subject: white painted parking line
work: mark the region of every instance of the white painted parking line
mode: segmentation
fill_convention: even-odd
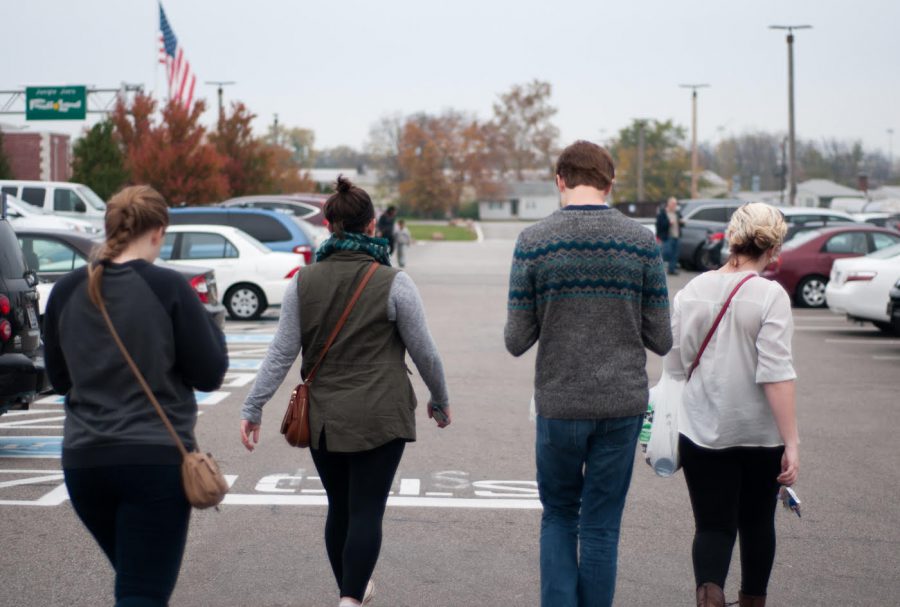
[[[196,392],[194,394],[198,404],[205,405],[213,405],[217,404],[226,398],[231,393],[217,391],[208,393]],[[61,395],[52,395],[35,401],[35,404],[48,405],[64,405],[65,401],[65,397]],[[0,427],[4,427],[1,423]]]
[[[255,356],[266,355],[268,352],[268,348],[257,348],[255,347],[250,349],[239,349],[235,350],[229,349],[229,357],[240,357]]]
[[[10,422],[4,422],[0,423],[0,428],[14,428],[31,425],[64,420],[66,416],[58,416],[34,419],[29,419]]]
[[[828,343],[852,344],[879,345],[900,345],[900,340],[896,339],[884,339],[873,335],[872,339],[837,338],[828,339],[824,340]]]
[[[242,387],[246,386],[253,382],[257,375],[256,373],[226,373],[226,375],[222,387],[230,387],[228,388]]]
[[[63,480],[63,473],[55,473],[48,475],[18,479],[0,482],[0,489],[18,486],[43,483]]]

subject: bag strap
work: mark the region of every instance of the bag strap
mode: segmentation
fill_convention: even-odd
[[[689,381],[694,371],[700,363],[701,357],[724,316],[731,302],[741,287],[751,279],[757,276],[756,274],[750,274],[738,283],[729,295],[706,336],[687,374],[687,380]]]
[[[187,456],[188,452],[182,441],[162,407],[156,398],[152,390],[122,341],[112,322],[102,296],[95,303],[99,309],[113,338],[131,370],[154,407],[174,440],[178,449],[183,457]],[[94,271],[103,271],[102,265],[95,268]]]
[[[351,312],[369,281],[377,270],[380,264],[376,261],[373,261],[370,266],[347,305],[342,315],[335,326],[328,339],[318,359],[306,379],[304,383],[311,384],[326,355],[346,322]]]

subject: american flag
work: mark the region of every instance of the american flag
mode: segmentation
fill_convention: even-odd
[[[191,69],[190,64],[184,56],[183,47],[179,45],[176,37],[166,17],[163,7],[160,2],[159,6],[160,26],[160,55],[159,62],[165,65],[167,78],[169,99],[176,99],[186,107],[190,107],[192,102],[197,78]]]

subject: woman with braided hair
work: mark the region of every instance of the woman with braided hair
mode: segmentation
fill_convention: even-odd
[[[108,202],[105,220],[107,238],[91,266],[71,272],[56,284],[47,303],[44,333],[46,370],[54,389],[65,396],[66,413],[62,457],[65,481],[74,510],[109,559],[115,572],[115,606],[166,606],[176,582],[186,541],[190,509],[181,482],[179,451],[118,349],[96,304],[101,297],[120,336],[188,449],[193,449],[197,409],[194,390],[209,391],[219,388],[228,365],[224,336],[212,322],[186,280],[176,272],[153,265],[160,252],[168,222],[168,208],[162,196],[149,186],[132,186],[121,191]]]

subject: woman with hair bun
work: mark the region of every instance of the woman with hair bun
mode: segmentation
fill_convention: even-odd
[[[190,511],[181,480],[181,454],[117,347],[98,307],[101,297],[118,333],[188,450],[195,448],[194,431],[198,413],[194,390],[211,391],[220,387],[228,366],[224,336],[210,318],[188,282],[176,272],[155,266],[168,224],[168,208],[162,196],[150,186],[134,186],[123,189],[108,202],[105,219],[106,240],[91,265],[73,271],[55,284],[46,308],[44,331],[46,372],[55,390],[66,397],[62,461],[66,487],[74,510],[109,559],[115,571],[115,606],[165,606],[176,584],[186,541]]]
[[[778,283],[757,276],[777,256],[787,229],[781,212],[763,203],[750,203],[736,210],[726,231],[732,254],[727,264],[717,271],[705,273],[692,280],[674,298],[672,317],[674,345],[663,364],[674,378],[686,379],[679,421],[679,449],[696,525],[692,552],[698,607],[723,607],[724,589],[736,536],[740,535],[741,578],[740,607],[764,607],[775,551],[775,514],[779,484],[789,486],[797,480],[799,464],[794,379],[791,344],[793,325],[790,297]],[[689,372],[699,348],[728,296],[747,277],[747,282],[740,286],[693,374]]]
[[[415,441],[415,397],[405,360],[408,351],[431,393],[427,411],[441,429],[450,424],[449,402],[441,360],[426,324],[423,305],[415,285],[407,274],[390,266],[389,242],[375,236],[375,210],[368,194],[341,176],[323,208],[332,235],[316,252],[316,263],[300,270],[287,288],[275,337],[241,413],[241,441],[250,452],[258,444],[263,405],[272,398],[299,354],[302,377],[307,377],[354,292],[375,261],[379,264],[317,373],[310,394],[311,455],[329,500],[325,531],[326,551],[338,586],[341,607],[370,603],[375,590],[371,580],[382,542],[382,522],[390,488],[407,442]]]

